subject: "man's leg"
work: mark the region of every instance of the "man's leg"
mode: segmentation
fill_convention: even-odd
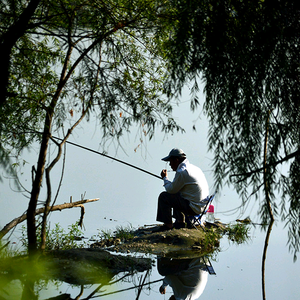
[[[180,197],[181,198],[177,206],[173,208],[173,216],[176,220],[175,228],[184,228],[185,226],[184,222],[186,221],[187,216],[192,215],[196,214],[195,213],[192,209],[189,204],[189,201]]]
[[[189,205],[189,201],[182,198],[179,193],[175,194],[170,194],[166,192],[162,192],[159,197],[158,201],[157,218],[156,220],[162,222],[168,226],[172,225],[172,207],[173,209],[173,215],[177,222],[184,222],[185,218],[185,214],[192,214],[194,213],[192,209],[191,209]]]
[[[168,192],[163,192],[159,195],[158,202],[157,212],[157,216],[156,220],[162,222],[169,227],[172,227],[172,212],[173,202],[175,201],[176,195],[167,193]]]

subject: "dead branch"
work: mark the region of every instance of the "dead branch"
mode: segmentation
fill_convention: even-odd
[[[51,211],[58,211],[56,210],[62,211],[60,210],[76,207],[81,207],[81,220],[83,219],[84,209],[82,209],[83,204],[91,202],[94,202],[99,200],[99,198],[94,198],[96,199],[87,199],[78,201],[71,203],[66,203],[53,206],[50,210]],[[0,232],[0,240],[13,228],[20,223],[27,219],[27,214],[25,213],[19,217],[14,219],[10,222],[4,226],[4,227]],[[35,215],[38,215],[44,213],[45,207],[43,207],[36,210]]]
[[[85,208],[83,204],[79,204],[81,205],[77,205],[76,207],[80,207],[81,209],[81,214],[80,219],[78,225],[79,226],[82,228],[83,224],[83,220],[85,212]]]

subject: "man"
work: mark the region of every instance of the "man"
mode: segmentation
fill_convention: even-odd
[[[159,290],[161,294],[165,294],[167,286],[171,287],[173,291],[173,295],[168,300],[189,300],[198,299],[202,294],[206,286],[208,279],[208,272],[207,268],[206,263],[203,257],[200,257],[192,259],[172,259],[163,257],[159,257],[157,262],[157,266],[158,272],[161,276],[164,276],[162,285],[160,286]]]
[[[174,179],[171,183],[167,176],[167,170],[162,170],[161,175],[164,181],[164,186],[166,191],[161,193],[158,199],[157,218],[156,220],[165,223],[160,229],[162,231],[171,229],[174,227],[178,229],[185,227],[185,215],[197,215],[201,213],[202,208],[205,204],[200,201],[204,199],[209,195],[209,188],[206,179],[201,169],[189,163],[183,150],[175,148],[170,151],[168,156],[161,159],[164,161],[169,161],[172,170],[176,172]],[[173,210],[173,216],[176,220],[174,226],[172,221],[172,208]]]

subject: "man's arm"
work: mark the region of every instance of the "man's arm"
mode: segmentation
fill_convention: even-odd
[[[180,172],[176,172],[174,180],[172,182],[166,177],[163,178],[164,182],[164,186],[167,192],[171,194],[175,194],[177,193],[184,187],[185,183],[184,176],[183,172],[186,172],[184,171]]]
[[[163,180],[166,176],[167,178],[167,171],[168,170],[164,169],[160,172],[162,173],[160,174]]]
[[[159,291],[161,294],[165,294],[166,292],[166,287],[169,285],[166,281],[166,276],[163,280],[163,282],[159,289]]]
[[[166,292],[166,287],[162,285],[161,287],[160,285],[159,291],[161,294],[165,294]]]

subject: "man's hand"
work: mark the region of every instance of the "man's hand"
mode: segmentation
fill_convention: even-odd
[[[161,177],[163,178],[167,176],[167,170],[165,169],[164,168],[161,172]]]
[[[159,291],[161,294],[165,294],[166,292],[166,287],[162,286],[159,288]]]

